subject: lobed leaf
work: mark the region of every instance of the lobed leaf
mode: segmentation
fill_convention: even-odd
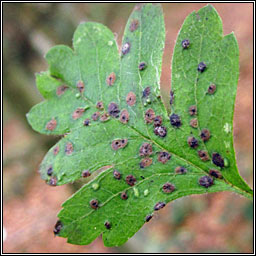
[[[161,6],[157,4],[137,5],[126,24],[120,55],[112,32],[103,25],[91,22],[80,24],[74,34],[73,43],[74,50],[62,45],[54,47],[47,53],[46,58],[49,64],[49,71],[37,74],[37,87],[46,100],[33,107],[27,115],[28,121],[35,130],[41,133],[64,136],[46,155],[40,167],[41,176],[49,185],[62,185],[95,174],[95,178],[84,186],[65,202],[58,216],[60,220],[55,227],[55,234],[68,238],[68,242],[75,244],[88,244],[102,233],[105,246],[118,246],[124,243],[146,222],[154,215],[154,211],[159,210],[169,202],[183,196],[222,191],[233,191],[250,198],[252,191],[239,175],[236,165],[232,134],[233,130],[232,122],[239,69],[238,48],[236,40],[233,34],[223,37],[221,21],[215,9],[209,5],[191,14],[187,17],[177,38],[172,61],[171,113],[167,112],[161,100],[160,87],[161,65],[165,39],[164,21]],[[206,66],[201,64],[200,71],[198,65],[203,62]],[[214,84],[209,92],[209,86]],[[101,173],[96,172],[101,168]]]

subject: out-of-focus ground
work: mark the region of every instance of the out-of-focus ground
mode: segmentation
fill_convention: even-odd
[[[124,245],[116,248],[105,248],[100,237],[89,246],[68,245],[65,239],[54,237],[52,230],[56,220],[56,215],[61,208],[61,203],[67,199],[74,191],[74,186],[70,185],[59,187],[49,187],[41,180],[37,169],[45,153],[59,138],[39,135],[31,129],[26,121],[25,115],[34,104],[40,102],[42,98],[36,89],[34,73],[48,69],[43,57],[49,48],[56,44],[72,45],[72,35],[79,22],[88,20],[103,23],[117,33],[117,41],[121,42],[122,34],[128,17],[135,4],[117,4],[21,3],[3,3],[3,22],[4,77],[3,81],[4,105],[3,175],[4,209],[3,216],[5,230],[7,235],[4,244],[4,253],[59,253],[142,252],[197,253],[251,253],[253,249],[253,204],[249,200],[227,192],[183,198],[171,203]],[[225,34],[234,31],[238,41],[240,50],[240,74],[234,120],[234,138],[238,165],[240,173],[251,186],[253,178],[253,52],[253,3],[215,3],[214,5],[223,20]],[[169,3],[163,5],[167,34],[161,82],[163,96],[168,95],[170,88],[170,61],[177,34],[186,16],[194,10],[201,8],[205,4],[197,3]]]

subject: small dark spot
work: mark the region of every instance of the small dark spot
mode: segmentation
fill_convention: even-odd
[[[197,118],[193,118],[195,119],[191,119],[190,122],[190,126],[194,128],[197,128],[198,126],[198,122]]]
[[[50,166],[47,171],[47,175],[50,176],[53,174],[53,170],[52,166]]]
[[[212,161],[215,165],[220,167],[223,168],[224,166],[224,160],[219,153],[215,153],[215,151],[212,155]]]
[[[133,186],[135,184],[136,180],[136,179],[133,175],[129,175],[127,176],[126,177],[126,183],[131,186]]]
[[[129,106],[133,106],[136,102],[136,95],[132,92],[130,92],[127,94],[126,101]]]
[[[210,160],[209,156],[207,151],[203,150],[199,150],[198,152],[198,156],[200,157],[202,161],[206,161]]]
[[[128,141],[127,139],[120,139],[116,140],[113,140],[111,146],[113,150],[117,150],[121,148],[123,148],[127,145]]]
[[[109,118],[109,114],[105,112],[106,113],[103,113],[100,117],[100,121],[103,122],[107,121]]]
[[[92,114],[91,118],[95,121],[97,121],[99,119],[100,113],[98,112],[96,112]]]
[[[197,114],[197,107],[194,105],[193,105],[189,107],[189,114],[192,116]]]
[[[174,185],[169,183],[165,183],[162,188],[163,192],[166,193],[171,193],[175,190],[175,186]]]
[[[209,172],[210,175],[216,178],[222,178],[222,175],[220,171],[212,169],[210,169]]]
[[[84,114],[82,113],[86,110],[83,108],[78,108],[73,112],[72,117],[74,120],[75,120],[79,118]]]
[[[112,102],[112,103],[109,104],[108,108],[108,112],[110,116],[117,118],[119,117],[120,109],[119,111],[118,106],[117,104]]]
[[[104,109],[104,105],[102,101],[98,101],[100,102],[97,102],[96,107],[97,109],[102,110]]]
[[[162,122],[162,117],[160,116],[156,116],[154,119],[154,127],[161,126]]]
[[[79,80],[81,81],[78,81],[76,85],[80,93],[82,93],[84,90],[84,85],[83,81]]]
[[[206,20],[208,20],[208,17],[206,17]]]
[[[210,137],[210,133],[208,129],[202,129],[200,136],[203,141],[208,141]]]
[[[114,178],[120,180],[121,176],[121,173],[119,171],[115,170],[114,169],[113,174]]]
[[[109,221],[106,221],[104,224],[104,226],[107,228],[105,229],[110,229],[111,227],[111,225]]]
[[[129,112],[125,109],[124,111],[123,109],[120,115],[120,120],[119,118],[120,122],[121,122],[125,124],[127,124],[129,120]]]
[[[46,128],[47,130],[52,131],[56,128],[57,124],[57,122],[55,118],[51,119],[46,125]]]
[[[68,86],[64,85],[57,87],[56,92],[57,96],[59,96],[63,94],[68,88]]]
[[[215,84],[211,84],[208,88],[208,93],[210,94],[214,94],[216,90],[216,85]]]
[[[131,43],[127,42],[122,46],[122,53],[123,55],[127,54],[130,50],[130,44]]]
[[[187,141],[188,143],[191,148],[195,148],[198,147],[198,140],[194,137],[189,137]]]
[[[141,153],[138,155],[143,156],[148,156],[152,155],[153,152],[152,145],[148,143],[143,143],[142,146],[141,145],[139,152]]]
[[[159,202],[154,206],[154,210],[157,211],[165,207],[166,204],[163,202]]]
[[[159,152],[158,157],[158,161],[164,164],[169,160],[170,160],[171,156],[168,152],[164,152],[163,150],[163,152]]]
[[[49,181],[48,185],[49,184],[51,186],[56,186],[57,184],[57,178],[56,177],[52,177]]]
[[[66,145],[65,150],[66,155],[68,155],[72,154],[73,150],[73,144],[70,142],[69,141]]]
[[[129,28],[131,32],[135,31],[135,29],[136,31],[139,25],[139,20],[135,19],[133,19],[131,23]]]
[[[145,177],[143,176],[139,176],[143,179],[145,179]]]
[[[59,220],[58,220],[55,225],[54,228],[53,233],[56,235],[58,235],[61,230],[63,226],[62,222]]]
[[[155,135],[162,137],[165,137],[167,135],[167,131],[166,127],[162,126],[158,126],[154,128],[154,131]]]
[[[174,102],[174,93],[171,89],[170,94],[170,104],[171,106]]]
[[[122,200],[127,200],[128,198],[128,196],[126,192],[122,192],[120,196]]]
[[[199,179],[199,183],[202,187],[203,186],[207,188],[213,185],[213,179],[209,176],[203,176]]]
[[[187,169],[185,167],[179,166],[175,168],[175,172],[178,174],[183,174],[187,173]]]
[[[85,178],[89,177],[91,174],[89,170],[85,170],[83,171],[82,172],[82,177]]]
[[[85,119],[83,123],[85,127],[86,126],[89,126],[90,122],[90,119]]]
[[[111,74],[107,76],[106,81],[107,85],[112,86],[114,83],[116,79],[116,76],[114,72],[111,73]]]
[[[140,71],[144,71],[142,70],[146,69],[147,66],[145,62],[141,62],[138,67]]]
[[[145,113],[145,117],[144,118],[147,124],[148,123],[152,123],[155,117],[155,113],[153,109],[148,109]]]
[[[152,159],[150,158],[146,158],[142,159],[139,165],[140,165],[140,168],[144,168],[150,166],[152,163]]]
[[[59,146],[56,146],[53,150],[53,154],[56,155],[59,153]]]
[[[142,97],[145,98],[149,96],[151,91],[150,87],[146,87],[143,91],[143,93]]]
[[[206,64],[204,62],[200,62],[198,66],[197,70],[202,73],[202,71],[203,73],[206,68]]]
[[[96,209],[99,207],[98,202],[98,200],[94,199],[93,198],[90,202],[90,204],[91,208]]]
[[[185,49],[189,48],[190,42],[188,39],[184,39],[181,44],[183,48],[184,49]]]
[[[150,215],[147,215],[145,219],[145,222],[149,222],[152,218],[154,216]]]
[[[172,114],[170,117],[170,121],[171,125],[176,127],[180,127],[182,123],[181,122],[180,116],[176,114]]]

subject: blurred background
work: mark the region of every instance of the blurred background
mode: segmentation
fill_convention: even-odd
[[[249,200],[228,192],[182,198],[171,203],[157,214],[157,216],[124,245],[120,247],[112,248],[105,248],[100,237],[89,246],[79,246],[67,244],[66,239],[54,237],[52,230],[62,203],[76,190],[77,184],[52,187],[46,185],[37,171],[40,162],[47,151],[59,138],[37,134],[29,126],[26,120],[25,115],[34,104],[41,102],[42,98],[36,88],[34,73],[48,69],[44,56],[48,49],[57,44],[72,45],[72,36],[75,29],[81,21],[94,21],[102,23],[109,27],[116,33],[117,40],[120,44],[126,22],[135,4],[121,3],[104,3],[100,4],[78,3],[3,3],[3,75],[3,85],[4,125],[3,152],[4,210],[3,214],[5,231],[4,252],[9,253],[111,253],[125,252],[130,253],[150,253],[154,252],[165,253],[253,253],[253,204]],[[244,179],[252,186],[253,174],[253,31],[253,3],[213,3],[223,20],[224,34],[234,31],[238,41],[240,50],[240,77],[236,102],[234,122],[234,140],[239,171]],[[170,88],[170,67],[171,57],[177,34],[186,16],[191,12],[200,8],[206,4],[199,3],[169,3],[163,5],[166,28],[166,44],[163,62],[163,70],[161,80],[162,96],[168,96]]]

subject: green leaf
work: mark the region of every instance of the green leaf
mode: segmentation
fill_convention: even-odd
[[[50,185],[61,185],[94,175],[94,179],[85,185],[63,204],[63,208],[58,215],[60,220],[55,227],[55,233],[68,239],[69,244],[89,244],[101,234],[106,246],[118,246],[124,243],[137,232],[139,228],[153,216],[155,211],[161,209],[169,202],[183,196],[223,191],[232,191],[252,199],[252,191],[238,174],[233,146],[233,114],[239,69],[238,60],[238,46],[233,34],[223,37],[221,21],[215,9],[209,5],[187,16],[177,39],[172,62],[172,76],[171,113],[166,110],[161,100],[160,89],[161,63],[165,40],[165,30],[161,6],[157,4],[137,5],[126,24],[120,55],[113,33],[103,25],[91,22],[80,24],[74,34],[73,43],[74,50],[62,45],[54,47],[47,53],[46,58],[49,64],[49,71],[37,74],[37,87],[46,100],[33,107],[27,115],[30,125],[38,132],[51,135],[65,135],[46,155],[40,166],[41,177]],[[198,112],[191,116],[188,109],[195,105]],[[207,65],[203,72],[198,71],[198,65],[202,62]],[[193,128],[190,124],[191,120],[197,118],[198,127]],[[214,93],[208,92],[208,87],[213,84],[217,87]],[[189,40],[189,48],[183,43],[185,39]],[[204,137],[199,136],[205,128]],[[211,138],[206,140],[208,130]]]

